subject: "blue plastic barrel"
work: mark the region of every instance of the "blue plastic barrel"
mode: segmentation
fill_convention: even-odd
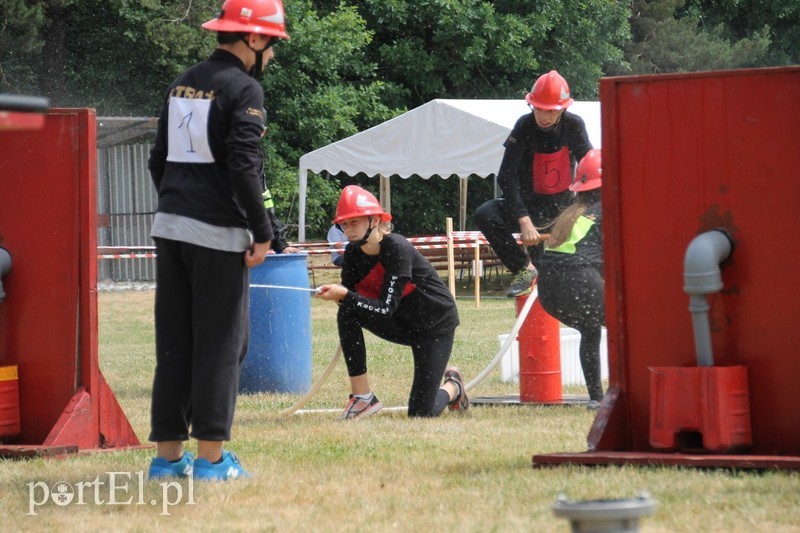
[[[252,285],[271,285],[304,288],[309,288],[309,280],[306,254],[277,254],[268,256],[264,263],[250,270],[250,341],[248,353],[241,368],[239,392],[264,392],[305,393],[310,389],[312,377],[311,332],[310,291],[255,287]]]

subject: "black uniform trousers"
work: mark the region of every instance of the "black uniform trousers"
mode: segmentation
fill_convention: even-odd
[[[524,250],[516,241],[512,233],[520,233],[519,219],[508,206],[508,202],[502,198],[495,198],[484,203],[476,210],[474,217],[477,228],[481,231],[500,260],[512,273],[517,273],[527,267],[529,259]],[[550,224],[571,201],[572,194],[569,190],[555,195],[540,196],[541,200],[533,204],[525,204],[534,225],[539,228],[543,228]],[[527,247],[527,251],[534,266],[538,268],[544,250],[543,243],[535,246]],[[545,228],[539,232],[548,232]]]
[[[358,376],[367,372],[366,353],[363,330],[366,329],[384,340],[411,347],[414,361],[414,375],[408,403],[408,417],[434,417],[440,415],[450,402],[448,394],[439,388],[451,354],[455,333],[455,329],[448,331],[420,332],[409,329],[393,318],[378,314],[368,315],[358,312],[350,306],[343,305],[338,309],[337,320],[340,340],[349,376]]]
[[[600,345],[602,337],[602,327],[605,323],[604,287],[602,274],[593,266],[583,266],[557,265],[547,260],[542,266],[537,283],[540,302],[546,312],[564,324],[577,330],[581,335],[579,351],[580,360],[589,395],[591,400],[602,401],[603,395],[600,361]]]
[[[229,440],[238,389],[240,366],[247,352],[249,337],[249,274],[242,252],[227,252],[155,237],[157,257],[155,316],[156,354],[156,368],[153,386],[150,441],[186,440],[190,436],[199,440],[220,441]]]

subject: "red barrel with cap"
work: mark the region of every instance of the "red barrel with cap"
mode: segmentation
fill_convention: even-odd
[[[560,348],[560,323],[544,310],[537,299],[532,306],[518,333],[520,368],[520,403],[560,403],[562,399],[562,386]],[[516,297],[516,314],[519,315],[529,295]]]

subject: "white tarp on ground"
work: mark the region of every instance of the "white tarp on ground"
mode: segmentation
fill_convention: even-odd
[[[503,144],[517,119],[530,111],[524,99],[512,100],[470,100],[436,99],[369,129],[303,155],[299,161],[299,202],[298,241],[305,242],[305,216],[308,172],[337,174],[343,172],[351,176],[361,173],[371,176],[398,176],[405,179],[415,175],[424,179],[439,176],[445,179],[453,175],[463,179],[475,175],[485,178],[498,172],[503,154]],[[582,117],[586,125],[593,146],[599,148],[601,143],[599,102],[576,102],[568,110]]]

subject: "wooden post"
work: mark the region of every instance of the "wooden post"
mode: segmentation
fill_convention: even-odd
[[[467,178],[459,178],[459,231],[465,231],[467,202],[468,182]]]
[[[453,221],[451,217],[447,217],[446,220],[447,255],[448,267],[448,282],[450,291],[454,299],[456,298],[455,279],[454,258],[453,235]]]
[[[475,282],[474,286],[475,290],[475,307],[478,308],[480,307],[480,287],[482,270],[480,262],[480,245],[479,240],[480,239],[476,238],[474,244],[475,244],[474,253],[474,258]]]
[[[391,213],[391,191],[390,178],[381,174],[379,176],[379,193],[380,197],[379,200],[383,208],[386,213]]]

